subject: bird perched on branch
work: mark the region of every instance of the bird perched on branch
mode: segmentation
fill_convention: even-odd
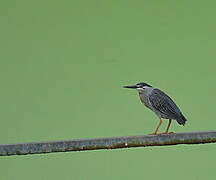
[[[148,84],[143,82],[142,82],[132,86],[124,86],[124,88],[128,88],[135,89],[138,91],[140,99],[143,104],[154,112],[158,116],[160,120],[159,124],[156,129],[154,133],[151,135],[168,134],[173,132],[168,132],[169,128],[171,124],[172,120],[176,120],[180,125],[185,125],[186,119],[180,110],[171,98],[159,89],[155,88]],[[162,118],[167,119],[169,119],[168,127],[164,133],[157,133],[160,126],[161,126],[162,122]]]

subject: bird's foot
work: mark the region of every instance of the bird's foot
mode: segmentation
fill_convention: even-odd
[[[162,132],[164,133],[159,133],[159,135],[162,134],[174,134],[174,132]]]
[[[165,132],[161,133],[152,133],[147,135],[156,135],[169,134],[174,134],[174,132]]]
[[[160,133],[149,133],[151,134],[147,134],[150,135],[160,135]]]

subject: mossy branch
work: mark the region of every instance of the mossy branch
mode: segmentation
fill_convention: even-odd
[[[107,138],[85,139],[80,139],[64,141],[37,142],[28,143],[10,144],[4,144],[0,145],[0,156],[21,155],[47,153],[59,152],[76,151],[94,150],[101,149],[110,149],[125,148],[136,147],[159,146],[171,145],[184,144],[193,144],[212,143],[216,143],[216,131],[210,131],[208,132],[198,132],[180,133],[164,135],[151,135],[129,136],[115,137]]]

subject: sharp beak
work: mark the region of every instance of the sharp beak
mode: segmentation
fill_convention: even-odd
[[[136,89],[137,88],[136,84],[135,86],[124,86],[122,87],[127,88]]]

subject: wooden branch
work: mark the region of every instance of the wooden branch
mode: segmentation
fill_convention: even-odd
[[[216,131],[211,131],[207,132],[198,132],[180,133],[172,134],[164,135],[166,134],[160,135],[149,135],[131,136],[125,137],[127,136],[117,137],[106,138],[86,139],[80,139],[65,141],[61,141],[39,142],[28,143],[10,144],[4,144],[0,145],[0,156],[19,155],[33,154],[48,153],[58,152],[77,151],[93,150],[102,149],[110,149],[123,148],[136,147],[159,146],[171,145],[184,144],[193,144],[212,143],[216,143]]]

